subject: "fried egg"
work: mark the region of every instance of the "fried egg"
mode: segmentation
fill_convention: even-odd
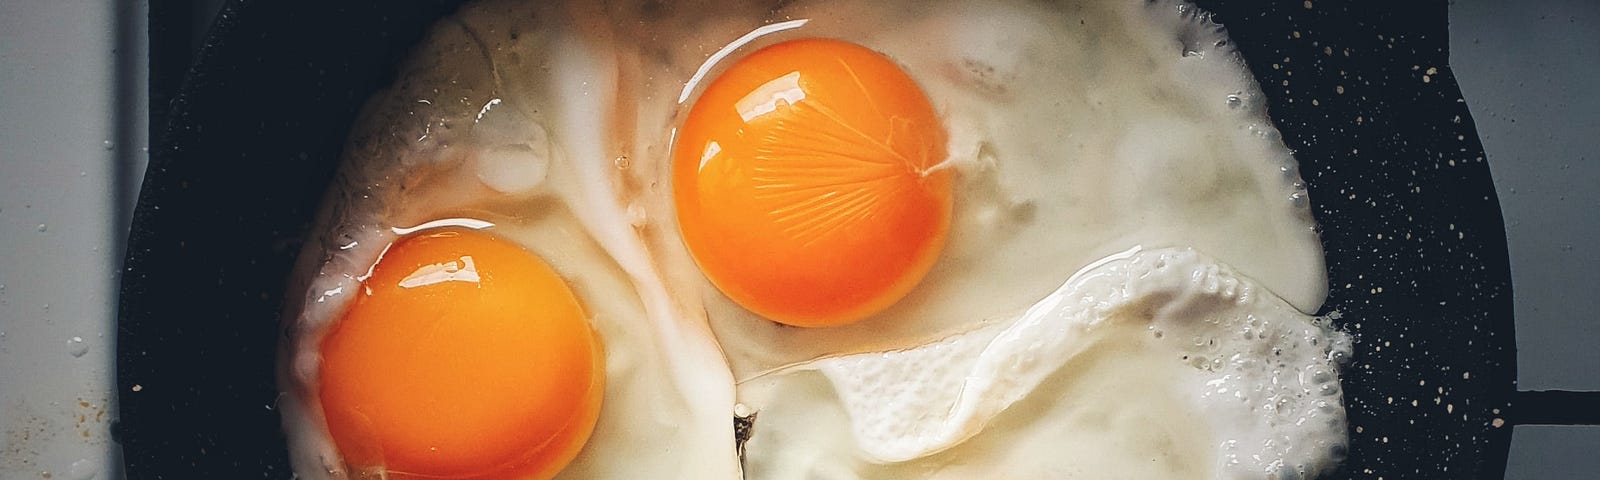
[[[1011,316],[1052,292],[1072,271],[1131,246],[1196,248],[1244,272],[1304,311],[1316,311],[1327,291],[1322,253],[1294,162],[1267,118],[1257,85],[1218,27],[1185,3],[1104,1],[1047,3],[998,1],[860,5],[831,2],[794,2],[782,17],[808,19],[803,26],[770,34],[744,47],[754,49],[796,38],[841,36],[893,59],[916,81],[940,113],[947,140],[940,170],[952,176],[952,206],[946,244],[920,283],[881,313],[837,328],[791,329],[771,321],[728,294],[708,296],[710,319],[739,379],[824,355],[912,346]],[[691,118],[677,136],[688,137]]]
[[[292,276],[279,364],[280,404],[296,473],[307,478],[1310,478],[1335,466],[1347,439],[1337,370],[1349,353],[1349,338],[1314,316],[1327,292],[1322,252],[1293,157],[1268,119],[1259,88],[1219,25],[1189,4],[1168,0],[986,1],[543,2],[481,0],[436,25],[388,88],[369,101],[352,132],[338,176]]]
[[[397,84],[370,100],[346,148],[343,163],[288,288],[300,294],[285,310],[285,335],[279,354],[280,403],[294,468],[301,478],[738,478],[732,423],[733,383],[702,316],[674,298],[675,290],[661,281],[614,194],[615,158],[590,156],[601,147],[599,117],[589,103],[563,104],[563,98],[595,98],[609,87],[559,76],[518,86],[498,80],[494,71],[521,62],[550,62],[571,78],[600,76],[577,34],[540,22],[545,7],[507,3],[471,5],[433,29],[426,42],[402,68]],[[502,57],[486,56],[481,39],[490,33],[521,40]]]

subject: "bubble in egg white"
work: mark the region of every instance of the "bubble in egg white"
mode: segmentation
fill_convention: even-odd
[[[512,194],[525,194],[535,189],[545,180],[549,153],[537,151],[532,144],[498,146],[480,151],[475,158],[478,179],[491,188],[501,193]]]
[[[502,104],[502,99],[494,98],[475,117],[471,135],[476,145],[471,161],[479,179],[485,185],[499,193],[513,195],[525,195],[533,193],[546,179],[552,154],[548,133],[542,125],[508,106],[504,108],[493,108]]]

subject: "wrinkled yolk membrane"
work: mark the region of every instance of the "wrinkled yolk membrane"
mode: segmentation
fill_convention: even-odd
[[[737,61],[706,87],[679,130],[673,158],[674,195],[680,229],[691,254],[711,282],[736,303],[771,320],[797,326],[831,326],[853,322],[883,310],[908,293],[930,269],[943,246],[950,223],[951,183],[949,172],[939,168],[946,157],[946,133],[928,99],[911,77],[888,58],[859,45],[831,39],[802,39],[770,45]]]

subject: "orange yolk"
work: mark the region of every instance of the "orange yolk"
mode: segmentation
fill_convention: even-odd
[[[551,478],[573,459],[587,440],[597,420],[603,388],[603,351],[577,299],[558,274],[538,257],[517,246],[476,231],[449,229],[417,234],[398,241],[383,254],[345,315],[331,329],[321,344],[320,397],[331,435],[349,466],[357,472],[387,471],[390,479],[494,479]]]
[[[730,299],[766,318],[794,326],[832,326],[856,321],[885,309],[909,292],[925,276],[943,247],[950,222],[951,182],[948,171],[936,168],[946,157],[946,132],[928,99],[912,78],[886,56],[852,43],[825,39],[803,39],[771,45],[740,59],[712,82],[697,100],[679,131],[673,159],[674,194],[681,232],[689,249],[706,276]]]

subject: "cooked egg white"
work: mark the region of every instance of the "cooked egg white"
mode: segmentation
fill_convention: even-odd
[[[615,156],[606,147],[603,110],[614,103],[603,56],[586,36],[543,19],[561,10],[516,2],[489,2],[467,6],[451,20],[440,23],[402,69],[397,84],[371,99],[348,145],[343,164],[291,281],[290,292],[302,292],[286,310],[286,336],[280,356],[281,409],[296,473],[303,478],[351,478],[361,466],[348,465],[329,434],[317,395],[321,339],[340,317],[385,249],[398,238],[450,226],[480,230],[512,241],[550,263],[575,292],[605,348],[605,388],[599,420],[585,446],[558,478],[738,478],[738,467],[731,434],[732,384],[728,369],[694,303],[675,301],[639,242],[614,189]]]
[[[1006,478],[1311,478],[1330,469],[1346,450],[1346,423],[1336,369],[1350,353],[1350,337],[1331,329],[1325,320],[1304,315],[1255,283],[1190,249],[1132,250],[1105,258],[1077,273],[1025,313],[995,325],[909,349],[831,357],[795,366],[740,384],[740,399],[757,414],[756,431],[745,446],[751,478],[969,478],[1003,473]]]
[[[711,322],[738,378],[821,356],[916,345],[1018,313],[1059,286],[1065,276],[1095,260],[1130,247],[1192,247],[1228,263],[1305,312],[1319,308],[1326,291],[1322,252],[1293,158],[1266,117],[1258,86],[1224,34],[1188,3],[1098,0],[1069,2],[887,2],[802,1],[789,3],[774,18],[807,20],[802,26],[763,36],[745,48],[806,36],[842,37],[877,50],[900,62],[927,92],[949,129],[949,162],[956,173],[955,208],[946,251],[918,287],[886,312],[858,323],[831,329],[792,329],[769,323],[715,294],[708,296]]]
[[[330,437],[317,395],[321,342],[389,244],[406,235],[444,225],[483,230],[521,246],[549,263],[574,290],[604,346],[606,388],[594,434],[558,478],[1278,478],[1313,475],[1334,465],[1346,439],[1337,373],[1349,339],[1308,314],[1320,308],[1328,279],[1295,161],[1268,119],[1259,88],[1220,28],[1191,5],[1170,0],[984,1],[564,2],[484,0],[439,23],[400,71],[395,85],[373,97],[354,130],[339,175],[293,276],[280,364],[281,405],[297,474],[307,478],[348,478],[348,465]],[[812,37],[840,38],[887,55],[917,82],[945,124],[954,209],[947,243],[925,279],[889,309],[847,326],[807,329],[779,325],[736,304],[709,282],[683,244],[673,205],[671,161],[679,126],[709,82],[744,55],[777,42]],[[732,430],[734,414],[755,415],[742,473]]]

